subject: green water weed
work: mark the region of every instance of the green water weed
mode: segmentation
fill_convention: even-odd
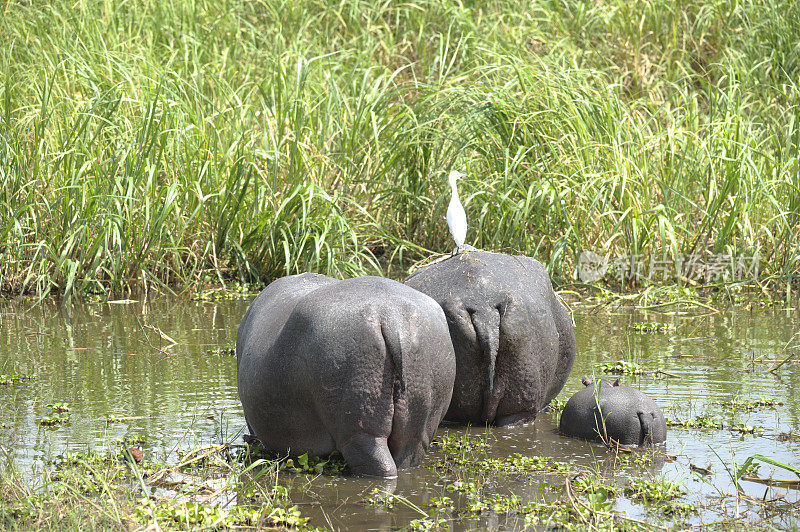
[[[757,436],[763,434],[765,430],[761,427],[740,423],[736,423],[730,426],[730,431],[742,434],[751,434]]]
[[[544,456],[529,456],[518,453],[512,455],[507,457],[497,459],[493,458],[488,458],[476,464],[477,469],[484,470],[506,475],[522,475],[534,473],[562,473],[571,470],[569,465]]]
[[[68,414],[57,413],[49,416],[44,416],[38,419],[38,424],[42,426],[51,427],[63,424],[69,423],[71,419]]]
[[[148,434],[135,433],[131,433],[123,436],[114,440],[114,444],[119,447],[125,447],[146,445],[151,438]]]
[[[280,470],[284,470],[288,472],[294,473],[333,474],[340,474],[347,469],[347,465],[342,456],[339,452],[334,452],[327,456],[323,457],[309,457],[307,453],[294,458],[290,458],[280,462]]]
[[[224,462],[210,462],[198,468],[198,459],[221,453],[226,446],[206,446],[186,452],[177,464],[170,465],[145,459],[138,463],[125,456],[124,447],[105,451],[64,452],[52,458],[42,473],[43,490],[30,488],[12,465],[1,470],[3,488],[0,492],[0,517],[7,526],[9,517],[15,519],[14,527],[45,523],[49,526],[91,524],[93,528],[118,528],[123,525],[151,526],[169,530],[201,526],[216,528],[273,526],[305,529],[309,528],[309,521],[291,501],[288,488],[277,484],[277,469],[261,460],[245,466],[231,457]],[[220,503],[233,495],[239,500],[234,506]],[[208,498],[210,493],[216,494],[214,500]],[[140,492],[132,486],[140,486]]]
[[[652,465],[655,457],[655,454],[651,452],[639,450],[628,453],[617,453],[615,456],[615,463],[623,467],[637,466],[638,467],[644,467]]]
[[[409,522],[409,526],[410,530],[419,531],[425,531],[449,529],[449,520],[439,517],[428,517],[426,518],[421,518],[415,519]]]
[[[53,413],[47,416],[43,416],[38,419],[38,424],[47,427],[54,427],[63,424],[69,423],[71,420],[69,404],[67,403],[54,403],[46,405],[46,406],[51,409]]]
[[[630,361],[618,360],[614,362],[603,363],[599,369],[605,373],[620,375],[637,375],[645,373],[640,364]]]
[[[753,399],[735,398],[728,400],[718,401],[715,403],[726,410],[730,410],[734,412],[752,412],[764,408],[774,408],[777,406],[782,406],[783,403],[773,398],[759,397],[761,398]]]
[[[453,499],[446,496],[436,497],[430,498],[426,504],[428,507],[441,509],[442,508],[448,508],[453,506]]]
[[[674,331],[676,328],[675,324],[671,323],[653,322],[635,322],[630,327],[633,331],[643,333],[652,333],[656,332],[660,333]]]
[[[708,412],[696,415],[695,417],[684,420],[673,418],[665,417],[666,424],[669,426],[691,429],[722,429],[723,425],[722,421],[715,414]]]
[[[463,457],[467,454],[484,453],[489,449],[488,433],[482,436],[471,435],[468,433],[449,433],[451,434],[441,435],[434,439],[433,444],[450,457]]]
[[[641,500],[649,504],[669,501],[681,495],[680,484],[669,480],[664,477],[651,480],[633,478],[630,482],[629,486],[625,488],[625,494],[633,498]]]
[[[566,405],[567,399],[562,399],[556,398],[551,401],[546,408],[549,411],[557,414],[561,413]]]
[[[227,345],[225,346],[217,346],[210,349],[208,353],[215,356],[236,356],[236,350],[235,346],[231,345]]]

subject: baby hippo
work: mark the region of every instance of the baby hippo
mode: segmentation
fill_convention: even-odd
[[[659,443],[666,441],[666,424],[662,411],[652,399],[637,389],[619,385],[619,380],[612,383],[606,380],[601,380],[596,383],[586,377],[583,381],[586,387],[573,395],[568,401],[561,415],[559,429],[562,434],[578,438],[631,446]]]

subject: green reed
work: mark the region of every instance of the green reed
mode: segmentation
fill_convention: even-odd
[[[461,2],[289,1],[170,2],[81,0],[76,4],[58,0],[48,3],[6,2],[0,22],[0,290],[15,293],[122,293],[149,287],[163,290],[235,278],[249,282],[309,270],[335,275],[383,273],[429,254],[453,248],[443,219],[448,199],[446,172],[455,167],[469,174],[462,191],[470,223],[468,240],[479,248],[538,256],[556,277],[570,278],[583,248],[610,255],[760,254],[762,278],[782,289],[796,283],[800,261],[800,187],[797,41],[800,36],[800,8],[788,1],[616,0],[602,4],[563,0],[529,3],[511,0],[482,5]]]

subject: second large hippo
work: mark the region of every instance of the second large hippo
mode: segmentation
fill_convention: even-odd
[[[409,276],[404,283],[430,296],[440,304],[446,316],[456,355],[456,376],[452,399],[445,418],[452,421],[504,425],[532,420],[561,390],[570,372],[575,357],[576,347],[572,321],[567,310],[554,293],[548,273],[539,262],[532,258],[468,250],[427,266]]]
[[[340,280],[313,274],[303,274],[278,279],[262,291],[252,303],[239,326],[236,344],[239,394],[249,428],[268,449],[291,455],[325,455],[339,449],[354,474],[394,477],[398,468],[419,465],[449,404],[455,373],[454,353],[443,311],[431,298],[395,281],[371,276]]]

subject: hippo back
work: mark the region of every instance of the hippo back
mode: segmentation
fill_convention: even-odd
[[[375,277],[335,280],[321,276],[303,275],[278,280],[259,295],[243,319],[237,338],[239,396],[251,431],[271,450],[296,454],[324,455],[338,448],[355,471],[384,476],[391,475],[394,468],[419,464],[449,403],[455,371],[455,359],[443,311],[431,298],[396,281]]]
[[[248,308],[237,331],[236,351],[237,355],[237,370],[242,358],[242,354],[246,347],[251,350],[265,353],[269,347],[269,343],[277,337],[277,332],[281,330],[298,301],[304,296],[322,286],[336,282],[333,278],[311,273],[304,273],[277,279],[260,292]]]
[[[661,409],[649,396],[634,388],[612,384],[605,380],[587,385],[584,389],[577,392],[569,399],[562,412],[558,427],[562,434],[583,439],[638,446],[650,443],[660,443],[666,441],[666,423]]]
[[[531,420],[562,388],[570,372],[575,357],[575,340],[571,319],[565,307],[555,296],[547,271],[533,258],[475,251],[461,253],[430,265],[412,274],[403,282],[435,299],[444,309],[456,353],[457,367],[453,397],[445,419],[463,422],[504,424]]]

